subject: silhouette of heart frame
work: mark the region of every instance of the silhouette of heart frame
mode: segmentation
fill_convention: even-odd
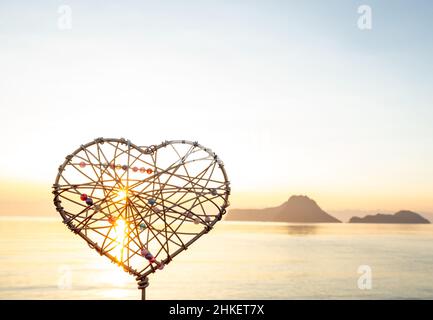
[[[229,205],[230,185],[223,163],[215,153],[197,143],[183,140],[167,141],[160,144],[144,147],[138,146],[125,139],[109,139],[100,138],[81,146],[66,158],[60,166],[53,186],[54,204],[68,228],[83,239],[100,254],[105,256],[141,281],[154,272],[164,268],[173,258],[193,244],[199,238],[209,232],[225,213]]]

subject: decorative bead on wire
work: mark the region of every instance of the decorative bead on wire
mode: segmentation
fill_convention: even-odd
[[[93,201],[92,198],[90,198],[86,193],[85,195],[84,193],[80,195],[80,200],[84,201],[88,206],[89,206],[93,205]]]

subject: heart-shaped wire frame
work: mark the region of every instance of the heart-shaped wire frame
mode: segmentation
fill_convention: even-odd
[[[67,157],[60,167],[53,187],[54,203],[68,228],[86,241],[90,247],[120,266],[139,280],[162,268],[199,238],[210,231],[226,212],[229,203],[230,185],[223,163],[215,153],[197,143],[183,140],[168,141],[148,147],[140,147],[125,139],[109,139],[99,138],[80,147]]]

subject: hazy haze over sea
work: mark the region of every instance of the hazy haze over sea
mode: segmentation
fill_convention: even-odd
[[[234,222],[221,221],[215,229],[189,249],[177,257],[164,270],[150,276],[149,299],[265,299],[390,298],[433,298],[433,225],[315,224],[305,224]],[[0,217],[0,299],[138,299],[139,295],[134,279],[91,249],[79,238],[66,229],[59,219],[6,217]],[[357,284],[359,275],[357,271],[360,265],[368,265],[372,268],[373,286],[371,290],[360,290]]]

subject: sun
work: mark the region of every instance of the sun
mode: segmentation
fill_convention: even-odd
[[[116,202],[119,202],[123,204],[125,204],[127,199],[128,199],[128,191],[125,189],[121,189],[117,192],[117,196],[113,199],[115,203]]]

